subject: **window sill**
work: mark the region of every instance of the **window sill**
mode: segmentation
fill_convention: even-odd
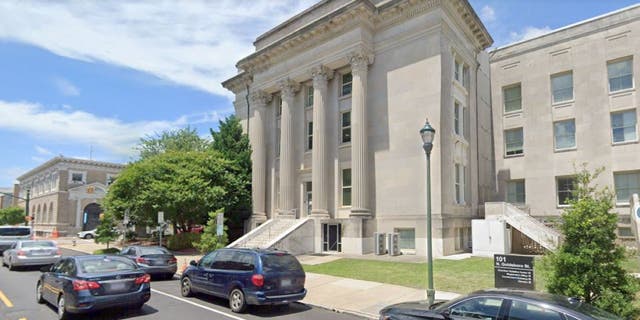
[[[609,92],[609,95],[610,97],[614,97],[627,94],[635,91],[635,87],[630,87],[632,88],[622,89],[617,91]]]
[[[338,147],[340,149],[350,148],[351,146],[351,142],[347,142],[349,143],[340,143]]]
[[[616,146],[632,144],[636,144],[640,141],[636,139],[637,140],[626,141],[616,142],[612,142],[611,146]]]
[[[577,147],[570,147],[572,148],[555,149],[554,148],[554,153],[559,153],[575,151],[577,150]]]
[[[569,208],[572,206],[567,204],[560,205],[562,204],[558,204],[556,205],[558,209],[564,209]]]
[[[626,202],[622,202],[620,203],[616,203],[616,207],[630,207],[630,203]]]
[[[575,99],[573,99],[569,100],[556,102],[552,102],[552,107],[555,108],[561,108],[570,106],[574,104],[575,103]]]
[[[350,99],[352,95],[353,94],[349,94],[347,95],[343,95],[339,96],[338,100],[340,101]]]
[[[305,156],[307,155],[311,155],[312,153],[312,149],[307,149],[309,150],[305,150],[304,154]]]
[[[520,110],[505,112],[503,113],[503,117],[509,118],[513,117],[522,116],[522,112],[523,113],[522,109],[518,109]]]
[[[513,158],[524,157],[524,153],[520,153],[522,154],[506,155],[504,155],[505,160],[507,158]]]
[[[309,106],[305,106],[305,110],[312,110],[313,109],[313,105],[307,105]]]
[[[453,82],[454,86],[462,90],[465,95],[468,95],[468,91],[466,87],[458,80],[454,79]]]

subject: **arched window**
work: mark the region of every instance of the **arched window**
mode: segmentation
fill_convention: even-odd
[[[43,209],[40,215],[40,222],[43,223],[47,222],[46,219],[47,205],[45,204],[47,203],[43,204]]]
[[[48,221],[50,223],[54,223],[54,217],[53,202],[51,202],[49,206],[49,210]]]
[[[41,220],[41,208],[40,204],[38,204],[37,209],[35,212],[35,218],[36,222],[42,221]]]

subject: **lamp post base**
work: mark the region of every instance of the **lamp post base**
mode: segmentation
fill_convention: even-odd
[[[435,300],[435,290],[433,289],[427,289],[426,291],[428,304],[429,306],[433,304]]]

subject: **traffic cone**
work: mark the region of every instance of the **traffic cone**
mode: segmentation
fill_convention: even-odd
[[[51,237],[53,239],[57,239],[59,236],[59,234],[57,230],[57,227],[54,227],[52,232]]]

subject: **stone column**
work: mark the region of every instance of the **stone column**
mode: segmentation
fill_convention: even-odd
[[[325,102],[327,99],[327,89],[328,81],[333,75],[333,71],[323,66],[319,66],[312,69],[313,85],[313,137],[312,160],[312,205],[311,216],[321,218],[329,218],[327,199],[328,188],[327,179],[327,156],[326,151],[327,147],[326,138],[327,134],[326,125],[326,109]]]
[[[365,51],[352,52],[348,57],[351,65],[352,73],[352,105],[351,116],[352,138],[351,154],[352,168],[352,201],[351,216],[367,216],[371,215],[369,203],[369,192],[368,188],[369,184],[368,143],[367,112],[366,102],[367,96],[367,82],[368,66],[373,60],[373,56]]]
[[[283,217],[295,217],[295,191],[294,138],[293,126],[294,116],[294,100],[296,93],[299,89],[299,85],[288,78],[279,82],[281,92],[282,104],[281,127],[281,138],[280,167],[279,171],[280,177],[280,206],[279,215]]]
[[[252,151],[251,159],[252,161],[252,205],[253,209],[251,219],[251,228],[255,228],[258,224],[267,220],[265,205],[266,193],[266,147],[265,136],[266,106],[271,100],[271,95],[262,91],[256,91],[251,96],[251,100],[253,108],[253,117],[248,121],[251,121],[249,134]]]

